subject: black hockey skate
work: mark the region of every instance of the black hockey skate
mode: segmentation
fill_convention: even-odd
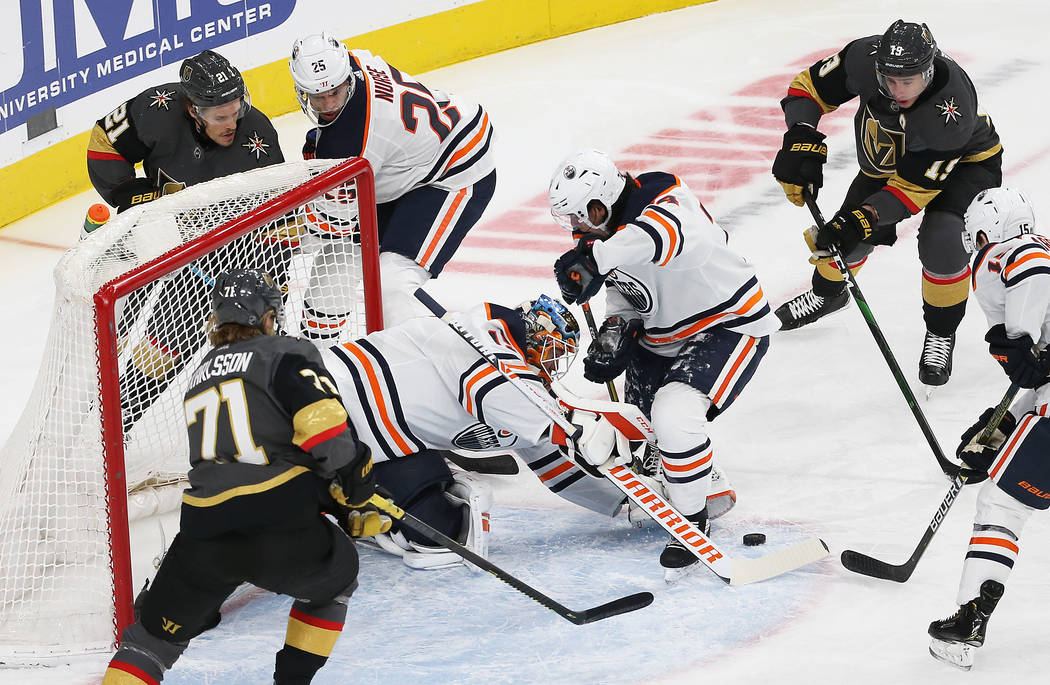
[[[776,309],[775,313],[781,323],[781,330],[792,330],[810,324],[827,315],[841,309],[847,305],[849,301],[848,293],[844,287],[841,292],[836,295],[825,297],[815,294],[813,290],[809,290],[786,302]]]
[[[946,338],[926,331],[922,352],[919,363],[919,381],[928,386],[940,386],[946,384],[949,380],[952,368],[952,358],[955,342],[955,337],[954,333]]]
[[[660,556],[660,564],[665,570],[664,581],[671,583],[676,581],[690,572],[699,565],[699,558],[675,537],[671,537]],[[699,512],[685,517],[706,535],[710,532],[710,524],[706,507]]]
[[[1004,586],[995,580],[986,580],[981,586],[979,596],[959,608],[957,612],[948,618],[930,623],[928,632],[932,639],[929,649],[932,656],[939,660],[963,670],[971,670],[973,662],[973,648],[980,648],[984,643],[988,620],[1004,591]]]

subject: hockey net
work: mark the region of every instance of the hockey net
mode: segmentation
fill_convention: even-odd
[[[310,338],[320,347],[351,340],[382,326],[373,177],[366,161],[356,159],[287,162],[197,185],[120,214],[66,253],[55,269],[55,305],[41,369],[23,416],[0,454],[0,662],[19,663],[50,657],[111,649],[119,632],[134,619],[128,518],[178,506],[189,464],[183,401],[188,378],[206,352],[208,297],[215,274],[231,268],[260,268],[270,273],[286,293],[282,332]]]

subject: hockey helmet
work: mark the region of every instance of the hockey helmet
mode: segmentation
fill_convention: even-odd
[[[262,322],[267,312],[273,310],[279,322],[283,313],[282,300],[282,293],[269,274],[260,270],[244,269],[233,269],[217,275],[210,297],[213,321],[212,325],[217,328],[228,323],[234,323],[263,330]]]
[[[545,377],[556,380],[564,376],[576,356],[579,344],[580,330],[575,318],[563,303],[542,293],[537,299],[524,302],[518,306],[525,324],[526,344],[526,361],[537,369]]]
[[[208,110],[240,99],[240,107],[237,113],[238,119],[244,116],[250,108],[250,99],[241,74],[226,58],[210,50],[205,50],[196,55],[185,59],[180,67],[180,81],[182,88],[198,116],[207,120]]]
[[[875,64],[877,80],[881,91],[886,95],[892,97],[886,82],[886,77],[904,77],[918,74],[922,76],[924,86],[929,84],[933,77],[934,69],[934,59],[939,53],[935,40],[926,24],[911,23],[899,19],[890,26],[883,35],[877,48]]]
[[[559,164],[549,186],[549,202],[554,220],[564,228],[577,232],[604,231],[609,219],[613,206],[624,190],[626,179],[608,155],[597,150],[583,150],[570,155]],[[599,202],[606,210],[605,218],[598,226],[590,221],[588,208],[592,202]]]
[[[1020,191],[1005,187],[998,187],[984,190],[977,194],[966,210],[964,217],[965,230],[962,236],[964,248],[971,254],[977,249],[978,234],[983,233],[989,243],[998,243],[1025,234],[1034,233],[1035,221],[1032,206]]]
[[[302,110],[312,122],[319,126],[327,126],[336,120],[347,102],[354,95],[356,77],[354,77],[349,53],[343,44],[324,32],[295,40],[289,62],[289,69],[294,82],[296,95]],[[319,95],[333,97],[332,102],[320,102]],[[325,108],[321,111],[314,102],[318,103]]]

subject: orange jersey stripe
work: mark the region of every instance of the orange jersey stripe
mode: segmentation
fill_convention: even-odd
[[[478,131],[476,135],[463,147],[458,150],[450,159],[443,169],[444,172],[453,167],[457,161],[467,155],[484,139],[489,127],[489,119],[487,113],[485,113]]]
[[[455,215],[467,192],[467,188],[463,188],[457,192],[451,206],[442,219],[440,224],[436,233],[430,241],[425,252],[420,260],[422,266],[426,267],[433,253],[437,248],[454,215]]]
[[[342,346],[357,358],[366,373],[373,397],[377,407],[379,417],[397,445],[405,454],[413,454],[416,450],[409,445],[390,418],[390,414],[375,370],[371,363],[361,350],[351,343],[347,343]]]
[[[657,337],[646,334],[645,339],[652,344],[665,344],[686,338],[706,328],[720,319],[730,315],[742,315],[750,311],[764,296],[760,287],[755,294],[745,302],[741,308],[733,311],[723,312],[704,318],[683,330],[669,336]]]
[[[1008,446],[1001,450],[1000,456],[991,471],[989,471],[989,477],[993,479],[1005,463],[1011,458],[1013,450],[1021,439],[1026,430],[1029,423],[1034,420],[1034,416],[1029,416],[1022,421],[1013,432],[1012,437]]]
[[[755,338],[749,338],[748,342],[745,348],[734,362],[730,371],[712,399],[712,404],[718,405],[728,387],[746,358],[757,341]]]
[[[1032,252],[1017,260],[1005,268],[1003,274],[1005,278],[1009,278],[1011,276],[1011,272],[1026,262],[1036,259],[1041,259],[1050,260],[1050,255],[1040,252]]]
[[[659,264],[659,266],[665,266],[671,259],[674,254],[678,241],[678,237],[677,232],[671,224],[664,218],[655,212],[647,211],[642,214],[642,217],[652,220],[662,226],[668,235],[669,241],[666,256]]]
[[[482,368],[466,383],[465,388],[466,410],[473,415],[474,413],[472,396],[473,398],[472,388],[486,377],[496,373],[496,369],[490,365]]]

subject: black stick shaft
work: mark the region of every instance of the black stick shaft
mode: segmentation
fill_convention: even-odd
[[[944,473],[953,479],[958,474],[959,466],[946,457],[937,440],[890,348],[855,278],[837,247],[832,246],[830,250],[833,258],[848,285],[849,289],[861,312],[866,323],[896,382],[934,454],[939,466]],[[803,197],[819,229],[823,228],[826,223],[811,194],[807,193]]]
[[[598,330],[588,301],[581,304],[585,318],[592,340],[597,341],[598,337]],[[607,381],[606,383],[610,399],[615,402],[618,402],[618,395],[613,381]]]
[[[852,550],[843,550],[840,559],[844,567],[854,572],[873,577],[903,583],[909,579],[932,539],[966,482],[965,476],[956,475],[913,553],[905,563],[898,565],[891,564]],[[978,442],[985,443],[994,433],[1011,404],[1019,389],[1016,384],[1011,384],[978,438]]]
[[[638,593],[617,599],[594,608],[577,611],[570,609],[494,564],[381,496],[374,494],[370,500],[372,505],[396,518],[404,524],[416,530],[436,543],[449,549],[518,591],[573,623],[580,625],[643,608],[653,602],[654,596],[648,592]]]

